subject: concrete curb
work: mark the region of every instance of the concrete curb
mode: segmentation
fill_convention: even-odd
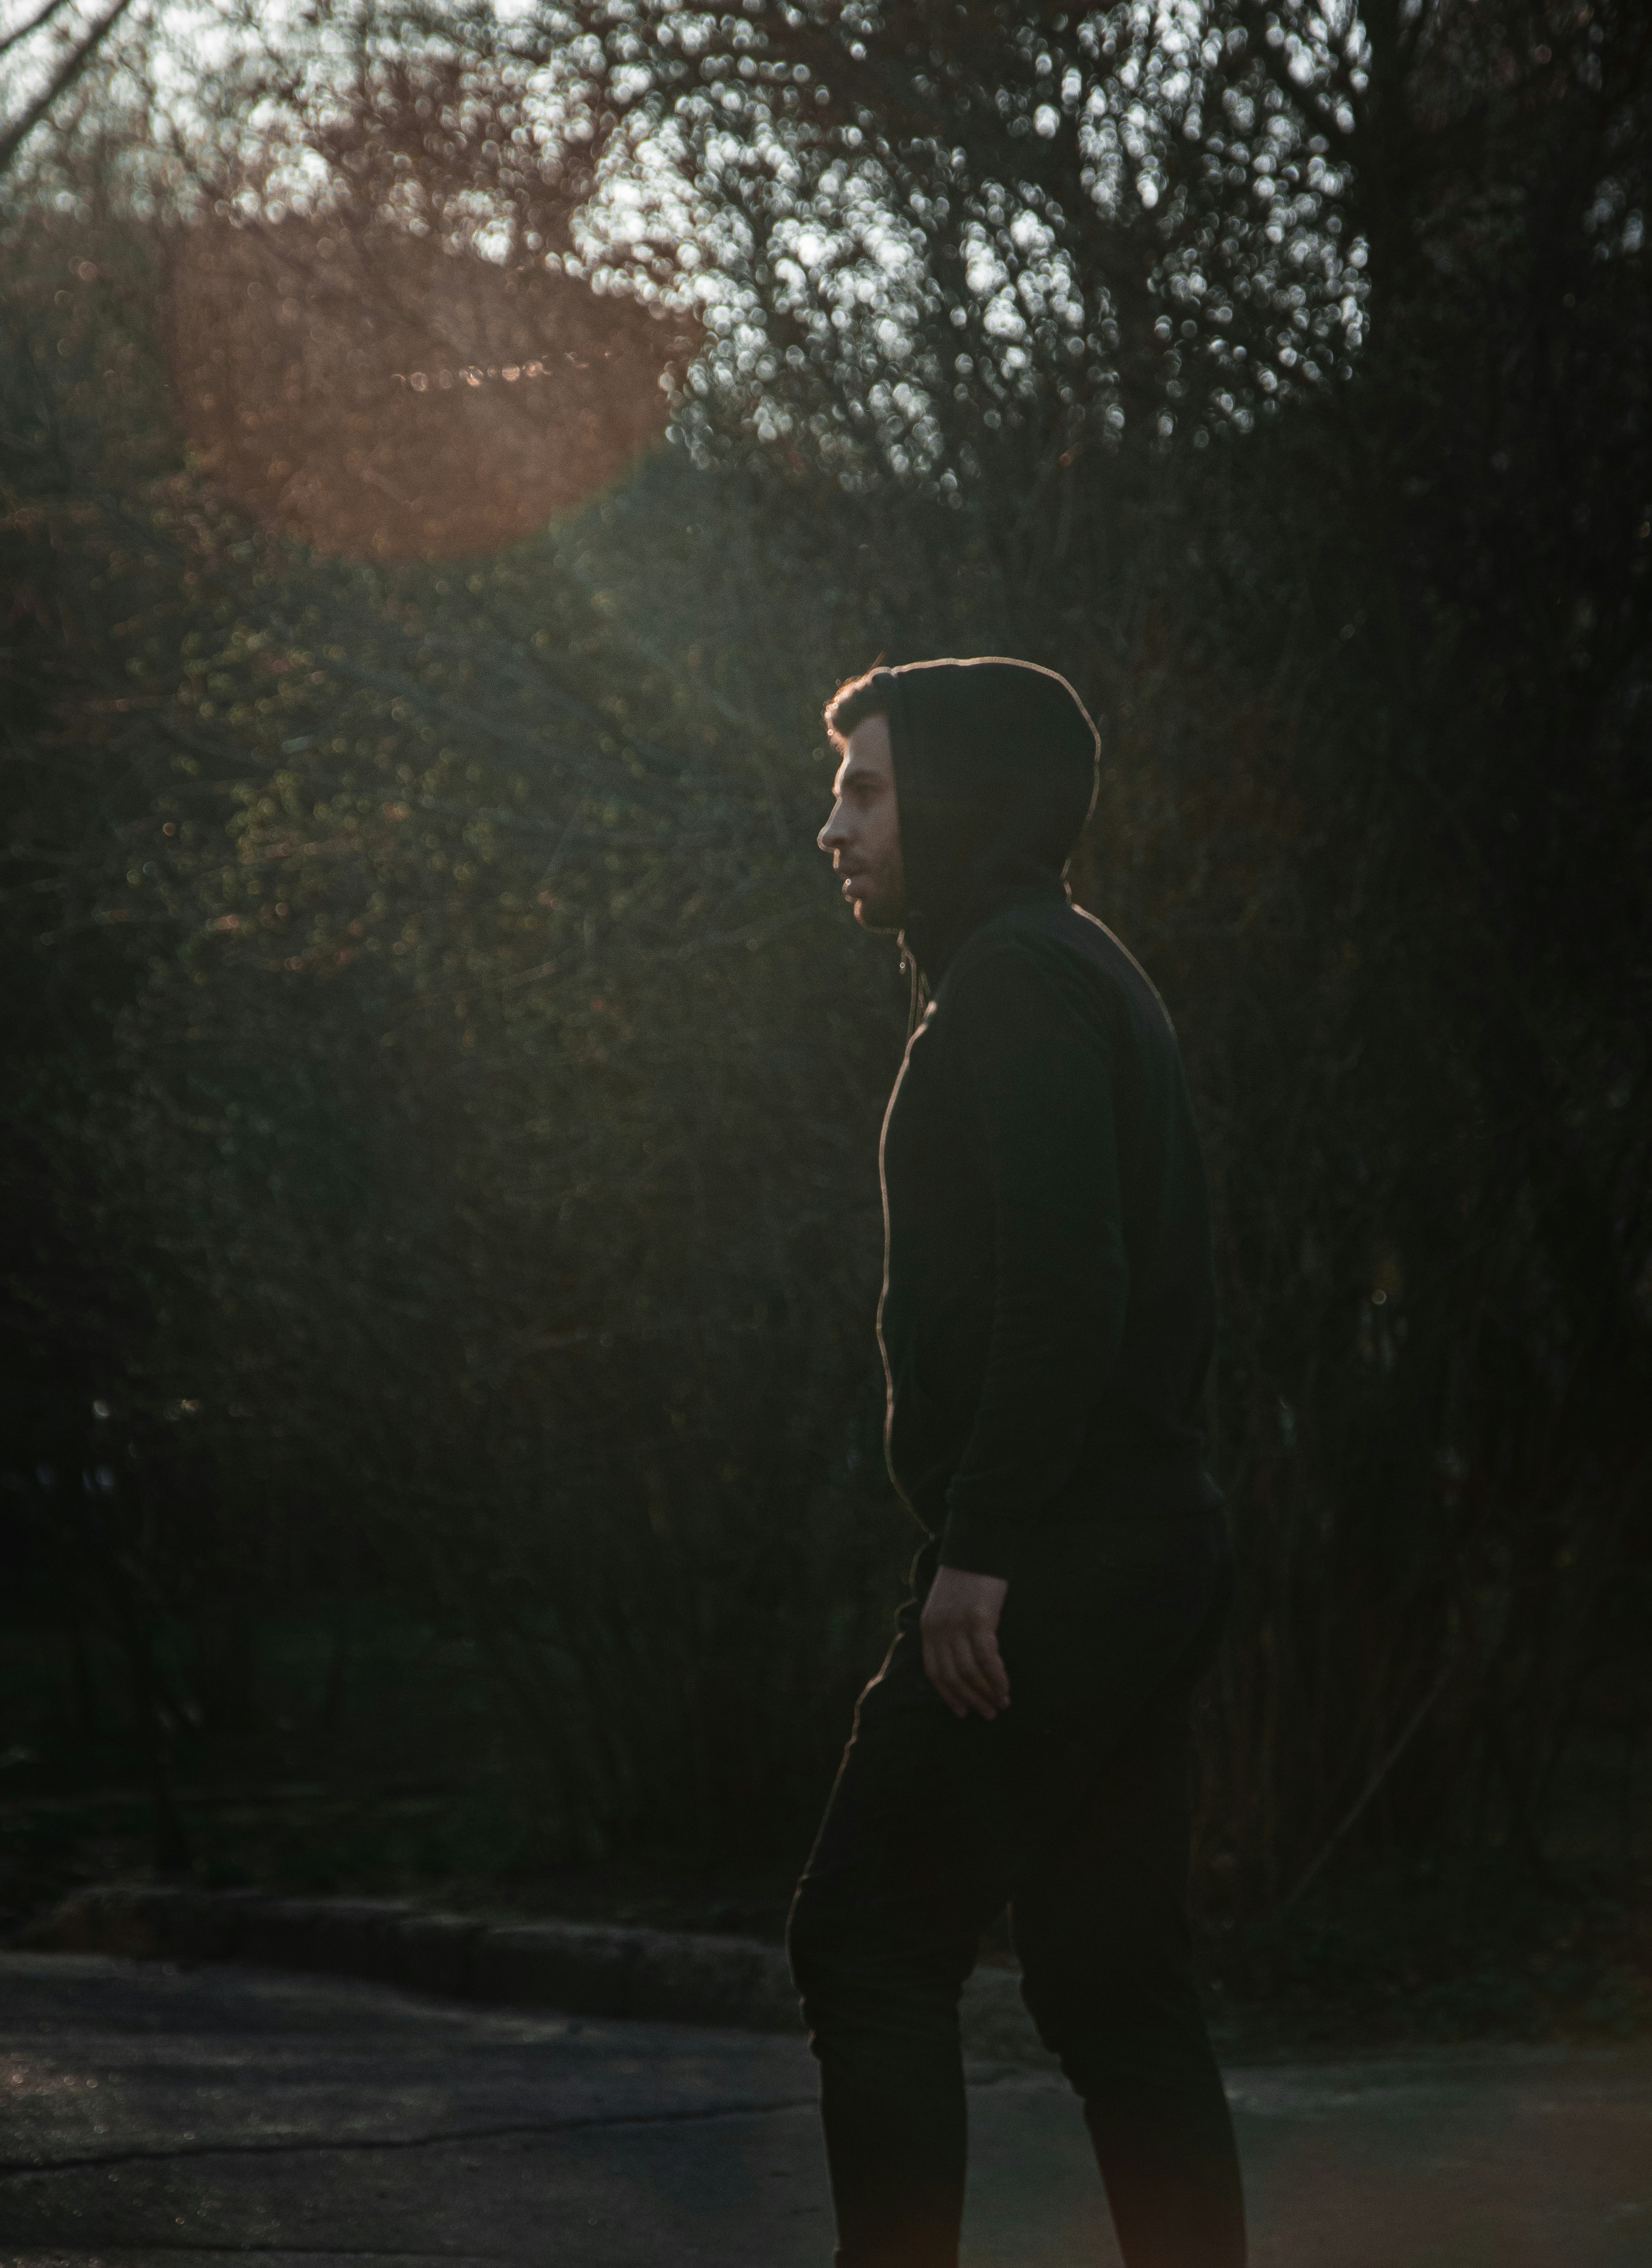
[[[38,1950],[201,1961],[235,1960],[389,1983],[406,1988],[494,2004],[552,2007],[577,2014],[669,2020],[772,2032],[794,2032],[800,2027],[797,1999],[781,1948],[747,1938],[560,1921],[493,1924],[388,1900],[276,1897],[252,1891],[206,1891],[181,1886],[138,1884],[97,1887],[77,1892],[29,1933],[26,1943]],[[1004,1969],[978,1970],[964,1992],[963,2036],[970,2054],[1042,2065],[1049,2062],[1021,2002],[1018,1977]]]

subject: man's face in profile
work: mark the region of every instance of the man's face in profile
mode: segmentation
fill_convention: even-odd
[[[879,713],[863,718],[849,734],[834,784],[835,803],[830,816],[817,839],[821,850],[830,856],[844,899],[852,904],[857,922],[870,931],[899,930],[906,913],[898,810],[888,718]]]

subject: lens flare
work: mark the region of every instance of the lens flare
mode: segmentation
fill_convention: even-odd
[[[589,500],[664,431],[668,409],[661,376],[693,354],[693,326],[544,266],[510,269],[384,225],[362,229],[292,217],[240,225],[218,218],[181,231],[171,258],[165,328],[176,412],[206,477],[253,516],[331,555],[358,560],[446,560],[498,549]]]

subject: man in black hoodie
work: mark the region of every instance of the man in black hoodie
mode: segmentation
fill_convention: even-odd
[[[1009,1904],[1028,2007],[1082,2102],[1127,2268],[1242,2268],[1243,2213],[1231,2127],[1191,1966],[1185,1896],[1189,1824],[1188,1702],[1225,1622],[1231,1577],[1219,1496],[1204,1469],[1199,1410],[1214,1331],[1209,1212],[1199,1151],[1174,1030],[1148,978],[1109,931],[1070,902],[1062,875],[1095,797],[1096,734],[1066,681],[1034,665],[989,658],[880,668],[839,689],[826,718],[843,760],[822,844],[864,925],[898,931],[914,975],[914,1026],[886,1116],[881,1149],[887,1254],[878,1327],[887,1381],[886,1452],[893,1482],[927,1533],[890,1653],[858,1705],[854,1731],[793,1909],[788,1942],[816,2056],[842,2268],[955,2268],[965,2177],[965,2110],[957,2006],[984,1928]]]

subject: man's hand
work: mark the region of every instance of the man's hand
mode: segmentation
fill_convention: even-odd
[[[990,1720],[1009,1704],[1009,1687],[996,1635],[1008,1583],[1004,1579],[942,1566],[937,1570],[920,1617],[920,1631],[926,1673],[948,1707],[961,1719],[971,1711]]]

